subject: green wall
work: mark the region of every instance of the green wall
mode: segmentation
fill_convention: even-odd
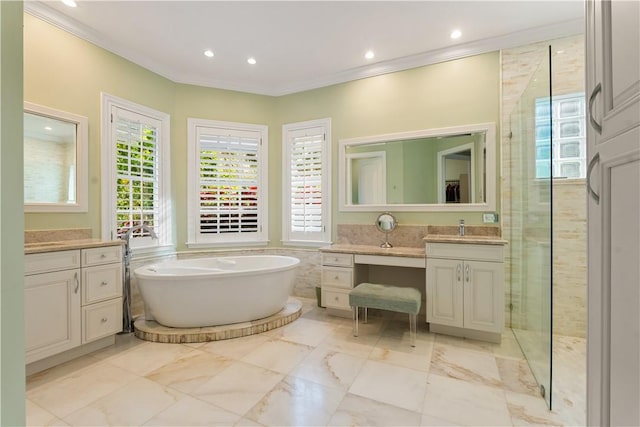
[[[23,151],[22,147],[23,131],[23,60],[22,11],[23,5],[21,1],[9,2],[0,0],[0,263],[0,426],[16,426],[25,425],[25,417],[24,298],[23,211],[23,190],[21,185],[15,185],[23,180]]]
[[[495,52],[336,85],[300,93],[278,97],[264,96],[174,83],[109,52],[29,15],[25,15],[25,100],[89,117],[90,161],[89,212],[85,214],[25,214],[26,229],[91,227],[97,237],[100,232],[100,92],[106,92],[171,114],[171,145],[172,188],[177,250],[184,250],[187,234],[186,207],[187,156],[186,119],[191,117],[269,125],[269,236],[271,245],[279,247],[281,238],[282,175],[281,132],[282,124],[328,117],[332,119],[332,189],[334,236],[337,223],[373,223],[377,213],[339,212],[337,199],[338,143],[340,139],[395,132],[499,121],[499,89],[500,85],[499,52]],[[455,224],[461,218],[474,225],[481,222],[481,213],[410,213],[394,212],[402,224]]]
[[[89,118],[89,211],[85,213],[31,213],[25,214],[25,229],[46,229],[88,227],[93,229],[94,236],[100,236],[101,176],[100,116],[101,104],[100,93],[105,92],[168,113],[173,113],[175,94],[175,84],[164,78],[34,17],[24,13],[24,100],[31,102],[85,116]]]

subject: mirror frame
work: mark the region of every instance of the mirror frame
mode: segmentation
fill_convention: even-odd
[[[379,214],[377,218],[376,217],[376,222],[375,224],[377,229],[382,232],[385,233],[390,233],[394,231],[397,227],[398,226],[398,222],[395,216],[389,212],[384,212],[380,214]],[[384,216],[390,216],[392,219],[392,225],[391,229],[385,229],[380,226],[381,218]]]
[[[24,102],[24,112],[46,117],[57,120],[71,123],[76,125],[76,145],[75,149],[76,165],[76,199],[75,203],[24,203],[24,213],[45,212],[88,212],[88,118],[75,114],[28,102]]]
[[[338,192],[339,210],[349,212],[397,211],[404,212],[473,212],[496,211],[496,195],[497,191],[496,184],[496,151],[497,147],[496,136],[496,126],[494,122],[483,123],[450,127],[419,130],[344,139],[339,140],[339,163]],[[388,142],[429,137],[450,136],[478,132],[485,132],[485,148],[486,152],[485,165],[486,180],[485,189],[485,201],[481,203],[453,204],[436,203],[430,204],[379,204],[353,205],[348,197],[351,180],[347,180],[348,162],[347,148],[364,144]]]

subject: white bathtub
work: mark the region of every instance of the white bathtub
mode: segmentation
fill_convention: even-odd
[[[216,257],[197,259],[169,261],[137,268],[135,272],[140,292],[145,305],[145,318],[169,327],[202,327],[244,322],[267,317],[280,311],[285,305],[294,285],[295,271],[300,262],[298,258],[283,256],[260,255],[254,256]]]

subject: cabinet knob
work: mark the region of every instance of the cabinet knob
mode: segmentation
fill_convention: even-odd
[[[100,256],[100,258],[103,258],[101,259],[106,258],[106,254],[102,253]]]
[[[335,297],[334,298],[335,301],[339,301],[339,297],[337,296]]]
[[[101,320],[102,323],[106,323],[108,320],[109,319],[105,317],[104,316]]]
[[[334,280],[338,281],[339,280],[339,276],[337,274],[334,279]]]
[[[109,284],[105,281],[102,281],[100,285],[103,286],[105,286]]]

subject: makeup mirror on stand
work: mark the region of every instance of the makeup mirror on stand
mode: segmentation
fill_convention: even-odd
[[[377,229],[385,234],[384,242],[379,246],[385,248],[389,248],[393,247],[391,243],[389,243],[388,238],[388,234],[394,230],[397,226],[397,221],[395,217],[390,213],[386,212],[381,214],[377,217],[376,224]]]

